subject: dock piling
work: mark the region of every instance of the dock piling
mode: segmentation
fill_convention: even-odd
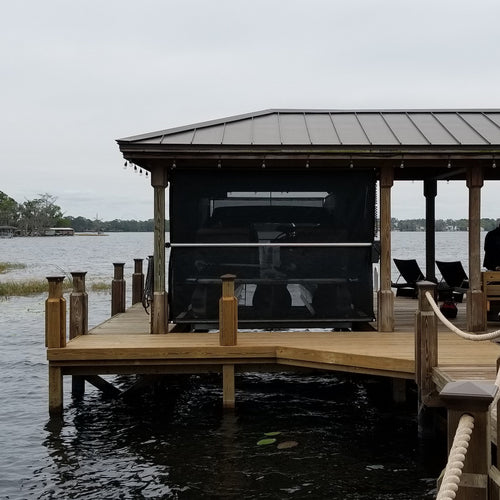
[[[88,296],[85,285],[85,278],[86,272],[72,272],[73,289],[70,295],[70,311],[69,334],[70,339],[80,335],[84,335],[88,333]]]
[[[126,287],[126,283],[124,279],[124,263],[113,263],[114,269],[114,278],[112,281],[112,288],[111,311],[111,317],[119,313],[125,312],[126,306],[125,301]]]
[[[62,291],[62,287],[64,276],[47,277],[49,284],[49,293],[45,305],[45,335],[47,348],[60,348],[66,346],[66,301],[63,296]],[[63,403],[63,396],[62,371],[60,367],[54,367],[49,365],[49,411],[50,415],[57,415],[62,413]]]
[[[144,287],[143,258],[134,258],[134,272],[132,276],[132,305],[138,303],[142,301],[142,296]]]
[[[46,320],[46,347],[53,348],[66,347],[66,301],[63,296],[62,291],[62,287],[64,276],[47,277],[49,284],[49,294],[45,304]]]
[[[237,344],[238,312],[238,303],[234,293],[235,275],[227,274],[222,276],[222,296],[219,302],[219,323],[220,335],[219,340],[221,346],[232,346]]]
[[[497,391],[497,386],[488,382],[473,380],[465,380],[448,383],[441,392],[440,396],[446,403],[448,410],[448,451],[450,451],[460,419],[465,413],[473,417],[474,427],[470,439],[467,452],[463,464],[458,490],[455,498],[459,500],[478,499],[488,500],[488,475],[491,465],[491,429],[489,408]]]
[[[415,318],[415,358],[416,380],[418,386],[419,398],[419,409],[423,405],[432,406],[432,400],[437,397],[435,385],[432,379],[432,370],[438,363],[438,336],[437,319],[432,309],[425,296],[427,291],[434,295],[436,287],[436,283],[425,281],[417,282],[418,292],[418,307]]]
[[[73,289],[70,295],[70,310],[69,333],[69,338],[72,339],[80,335],[84,335],[88,333],[88,295],[85,286],[85,278],[86,272],[72,272]],[[85,390],[85,377],[78,375],[72,375],[72,396],[79,398],[83,397]]]

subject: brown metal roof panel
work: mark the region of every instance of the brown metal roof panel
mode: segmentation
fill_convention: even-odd
[[[329,113],[309,114],[305,113],[305,118],[308,132],[312,144],[317,145],[339,145],[340,142]]]
[[[247,119],[234,122],[230,122],[226,123],[226,125],[223,140],[223,144],[233,144],[248,145],[252,144],[253,137],[252,132],[253,126],[251,117]]]
[[[500,144],[500,127],[493,122],[488,117],[481,113],[461,113],[461,117],[471,126],[484,138],[489,142],[493,144]]]
[[[354,145],[365,144],[369,144],[367,137],[356,117],[356,113],[347,113],[343,114],[332,114],[332,120],[340,140],[342,144],[350,144]]]
[[[460,115],[456,113],[442,113],[438,112],[433,114],[451,134],[458,140],[460,144],[467,145],[487,144],[487,142],[475,129],[462,119]]]
[[[458,142],[434,116],[432,113],[427,112],[409,113],[408,115],[410,119],[421,132],[429,142],[432,145],[446,145],[457,144]]]
[[[194,135],[192,143],[195,144],[207,144],[218,145],[222,143],[224,132],[224,124],[220,124],[202,128],[196,129]]]
[[[384,119],[395,135],[400,143],[404,145],[424,145],[429,143],[424,134],[419,130],[405,113],[401,112],[402,113],[382,113]]]
[[[358,113],[357,117],[371,144],[380,145],[390,145],[399,144],[399,142],[390,128],[384,120],[381,114],[369,113]]]
[[[172,134],[166,134],[161,141],[162,144],[191,144],[193,139],[194,134],[194,130],[189,130],[185,132],[176,133]]]
[[[273,115],[261,116],[254,118],[253,123],[253,144],[281,144],[281,139],[278,118],[277,114],[271,114]]]
[[[281,139],[283,144],[311,144],[311,142],[306,124],[305,118],[303,113],[292,113],[282,114],[278,114]]]

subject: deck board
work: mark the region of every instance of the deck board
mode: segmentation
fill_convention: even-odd
[[[396,301],[395,320],[395,332],[365,331],[361,332],[313,331],[239,331],[237,346],[220,346],[218,332],[202,333],[196,332],[161,335],[149,335],[149,318],[140,303],[95,327],[86,335],[70,340],[65,348],[47,350],[48,360],[54,365],[80,368],[86,365],[98,371],[100,366],[106,374],[115,365],[131,364],[140,374],[140,366],[181,364],[208,364],[269,362],[286,365],[375,374],[404,378],[414,378],[415,371],[414,340],[414,315],[418,301],[410,299],[400,299]],[[434,379],[440,389],[448,381],[466,378],[494,381],[496,361],[500,356],[500,345],[493,342],[473,342],[464,340],[440,327],[439,336],[439,366],[435,369]],[[459,304],[459,312],[454,324],[465,330],[465,304]]]

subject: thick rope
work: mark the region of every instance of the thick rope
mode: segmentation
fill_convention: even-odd
[[[436,500],[452,500],[456,498],[456,493],[458,489],[466,455],[474,424],[474,419],[471,415],[465,414],[460,418],[455,435],[448,459],[443,478]]]
[[[441,312],[431,293],[427,291],[425,295],[434,312],[441,322],[451,330],[459,336],[465,339],[475,341],[492,340],[500,337],[500,330],[496,330],[496,331],[485,334],[473,334],[464,332],[451,323]]]
[[[148,309],[152,303],[154,286],[154,264],[153,257],[149,255],[148,260],[148,265],[146,277],[142,299],[142,303],[145,310],[149,315]]]

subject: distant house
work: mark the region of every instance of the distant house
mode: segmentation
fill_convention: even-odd
[[[50,228],[45,230],[44,235],[47,236],[74,236],[74,229],[65,227],[66,228],[60,228],[54,227],[56,228]]]
[[[10,238],[16,235],[18,232],[17,228],[13,226],[0,226],[0,238]]]

